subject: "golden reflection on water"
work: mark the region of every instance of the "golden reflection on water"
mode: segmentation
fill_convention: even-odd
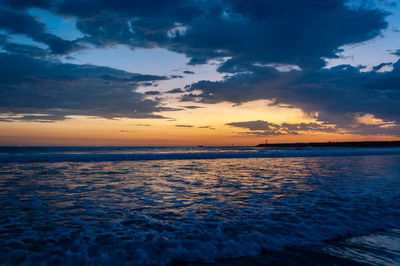
[[[86,257],[101,258],[103,253],[114,252],[110,256],[117,262],[125,262],[134,257],[145,255],[168,261],[174,256],[181,258],[198,259],[209,256],[216,258],[254,255],[263,250],[277,249],[290,245],[308,245],[354,232],[358,233],[378,226],[391,226],[400,220],[400,179],[400,156],[353,156],[343,157],[237,159],[140,161],[84,163],[13,163],[0,165],[0,240],[10,252],[17,247],[23,250],[42,250],[50,254],[60,248],[62,254],[82,251]]]
[[[337,166],[328,159],[310,158],[241,159],[195,160],[89,163],[56,163],[48,164],[44,167],[40,163],[15,165],[18,175],[14,174],[4,175],[2,182],[3,189],[16,190],[16,184],[19,188],[32,187],[32,193],[18,195],[21,199],[25,197],[36,197],[47,204],[48,208],[83,211],[88,208],[103,207],[142,209],[161,214],[167,210],[178,215],[186,215],[188,211],[193,211],[198,215],[203,216],[213,209],[226,209],[223,211],[235,212],[237,208],[253,208],[263,206],[267,209],[269,205],[284,206],[291,204],[299,204],[303,201],[311,200],[309,196],[316,191],[323,191],[325,197],[334,197],[339,189],[352,190],[345,181],[346,175],[354,172],[353,163],[373,176],[374,168],[369,157],[361,157],[351,164],[341,166],[340,172],[343,176],[337,176]],[[14,187],[3,182],[15,182]],[[380,173],[382,176],[382,169],[378,169]]]

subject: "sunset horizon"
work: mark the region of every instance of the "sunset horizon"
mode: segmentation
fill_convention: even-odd
[[[56,3],[48,2],[28,3],[4,0],[0,10],[4,19],[0,21],[1,98],[0,103],[0,145],[199,145],[255,145],[267,139],[271,142],[287,142],[400,140],[398,84],[400,69],[400,45],[396,38],[400,27],[400,12],[396,2],[382,2],[334,1],[325,4],[283,5],[264,5],[247,7],[235,1],[207,2],[179,2],[175,6],[163,1],[156,9],[146,4],[100,4],[81,2],[87,11],[81,13],[79,1]],[[301,18],[304,23],[295,23]]]
[[[0,265],[188,265],[275,265],[318,266],[351,265],[400,265],[400,0],[0,0]]]

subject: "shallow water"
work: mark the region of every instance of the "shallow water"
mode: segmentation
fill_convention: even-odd
[[[87,264],[167,264],[174,261],[211,262],[222,259],[256,256],[263,252],[283,249],[287,247],[303,247],[320,244],[336,238],[373,233],[380,229],[400,228],[400,155],[369,156],[219,159],[79,162],[3,162],[0,167],[0,262],[8,264],[14,263]],[[337,257],[346,253],[331,246],[330,252]]]

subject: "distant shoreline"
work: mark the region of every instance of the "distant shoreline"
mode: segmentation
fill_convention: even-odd
[[[354,147],[400,147],[400,141],[361,141],[359,142],[321,142],[299,143],[284,143],[258,144],[257,147]]]

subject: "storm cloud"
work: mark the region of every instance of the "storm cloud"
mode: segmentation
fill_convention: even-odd
[[[76,42],[78,41],[72,41],[66,40],[55,35],[48,33],[45,24],[44,24],[26,12],[7,9],[0,7],[0,29],[7,31],[7,33],[12,34],[21,34],[26,36],[37,42],[42,43],[48,46],[50,50],[49,53],[58,54],[64,54],[78,50],[84,48]],[[12,52],[13,52],[13,44],[11,43],[2,48]],[[18,46],[18,44],[14,44],[14,45]]]
[[[175,94],[178,93],[183,93],[184,91],[180,88],[176,88],[171,90],[170,90],[165,93]]]
[[[30,7],[41,7],[61,16],[69,16],[77,18],[77,27],[85,36],[80,42],[100,46],[123,44],[135,48],[142,47],[147,48],[160,47],[185,54],[191,59],[190,64],[206,63],[210,59],[226,57],[231,58],[219,68],[222,72],[236,72],[254,63],[276,63],[293,64],[305,68],[324,65],[322,58],[337,57],[336,53],[342,45],[362,42],[375,37],[388,26],[384,18],[389,14],[376,8],[367,8],[363,6],[354,7],[347,5],[345,0],[330,0],[324,1],[314,0],[296,1],[292,0],[274,1],[256,0],[249,3],[237,0],[213,1],[154,0],[148,1],[90,1],[76,0],[74,1],[3,1],[3,5],[9,8],[1,10],[3,17],[0,21],[0,27],[29,36],[40,42],[48,43],[56,53],[64,53],[77,48],[75,42],[65,42],[46,34],[44,25],[23,11]]]
[[[272,99],[276,105],[281,104],[287,104],[300,108],[309,113],[316,113],[319,121],[336,124],[341,127],[349,126],[353,123],[355,114],[371,114],[383,120],[400,122],[400,60],[393,65],[393,70],[389,72],[379,72],[379,68],[370,71],[364,72],[359,68],[348,65],[342,65],[328,69],[307,70],[294,70],[287,72],[282,72],[272,67],[254,67],[252,73],[237,74],[216,82],[206,81],[201,81],[192,85],[188,91],[201,91],[201,94],[184,94],[185,100],[190,97],[206,103],[214,103],[226,101],[238,103],[260,99]]]
[[[227,101],[239,104],[248,101],[263,99],[273,100],[275,104],[288,104],[302,109],[306,112],[316,114],[316,119],[325,124],[333,124],[340,128],[348,128],[353,125],[355,117],[368,114],[387,122],[400,122],[400,62],[394,64],[385,62],[370,71],[363,71],[361,67],[342,65],[332,68],[326,68],[326,59],[337,58],[343,46],[355,44],[376,38],[388,27],[387,18],[390,14],[376,5],[342,0],[281,0],[258,0],[250,1],[232,0],[210,1],[159,0],[139,1],[94,1],[0,0],[0,44],[3,51],[2,59],[10,63],[10,67],[1,67],[1,112],[18,113],[28,112],[56,115],[93,115],[110,118],[117,117],[154,117],[153,113],[161,110],[156,99],[151,101],[135,90],[139,83],[146,85],[164,79],[183,78],[177,75],[168,77],[134,74],[114,69],[83,65],[64,64],[53,61],[55,57],[91,47],[101,48],[122,45],[132,48],[164,48],[187,56],[190,65],[220,62],[216,71],[227,74],[222,81],[201,81],[184,88],[188,92],[180,99],[185,102],[217,103]],[[33,7],[44,9],[57,16],[74,19],[82,36],[75,40],[67,40],[49,32],[46,25],[27,11]],[[44,48],[33,45],[10,42],[9,34],[21,34],[49,48]],[[384,66],[394,68],[386,73],[379,70]],[[182,93],[179,88],[166,93]]]
[[[225,125],[249,130],[245,132],[241,132],[241,134],[257,136],[261,137],[266,136],[293,135],[315,134],[324,133],[348,134],[369,135],[379,135],[400,136],[400,126],[393,124],[383,123],[371,124],[355,123],[349,128],[341,128],[336,125],[331,125],[320,123],[311,122],[309,123],[284,123],[278,124],[260,120],[254,121],[232,122]]]
[[[0,52],[0,74],[0,113],[8,114],[8,118],[3,117],[3,121],[26,120],[26,121],[63,120],[65,116],[78,115],[95,116],[109,118],[127,117],[132,118],[157,118],[162,117],[153,113],[168,109],[164,107],[158,107],[159,102],[146,99],[144,94],[135,91],[140,82],[163,80],[168,78],[162,76],[144,75],[127,72],[106,67],[101,67],[90,65],[65,64],[55,61],[40,60],[20,55],[11,55]],[[37,114],[32,116],[27,114]]]
[[[298,135],[305,132],[324,132],[333,133],[338,131],[334,126],[330,126],[316,123],[283,123],[281,124],[273,123],[266,121],[258,120],[256,121],[234,122],[229,123],[225,124],[227,125],[240,128],[248,129],[250,131],[241,133],[243,134],[259,136],[266,136],[289,135]]]

